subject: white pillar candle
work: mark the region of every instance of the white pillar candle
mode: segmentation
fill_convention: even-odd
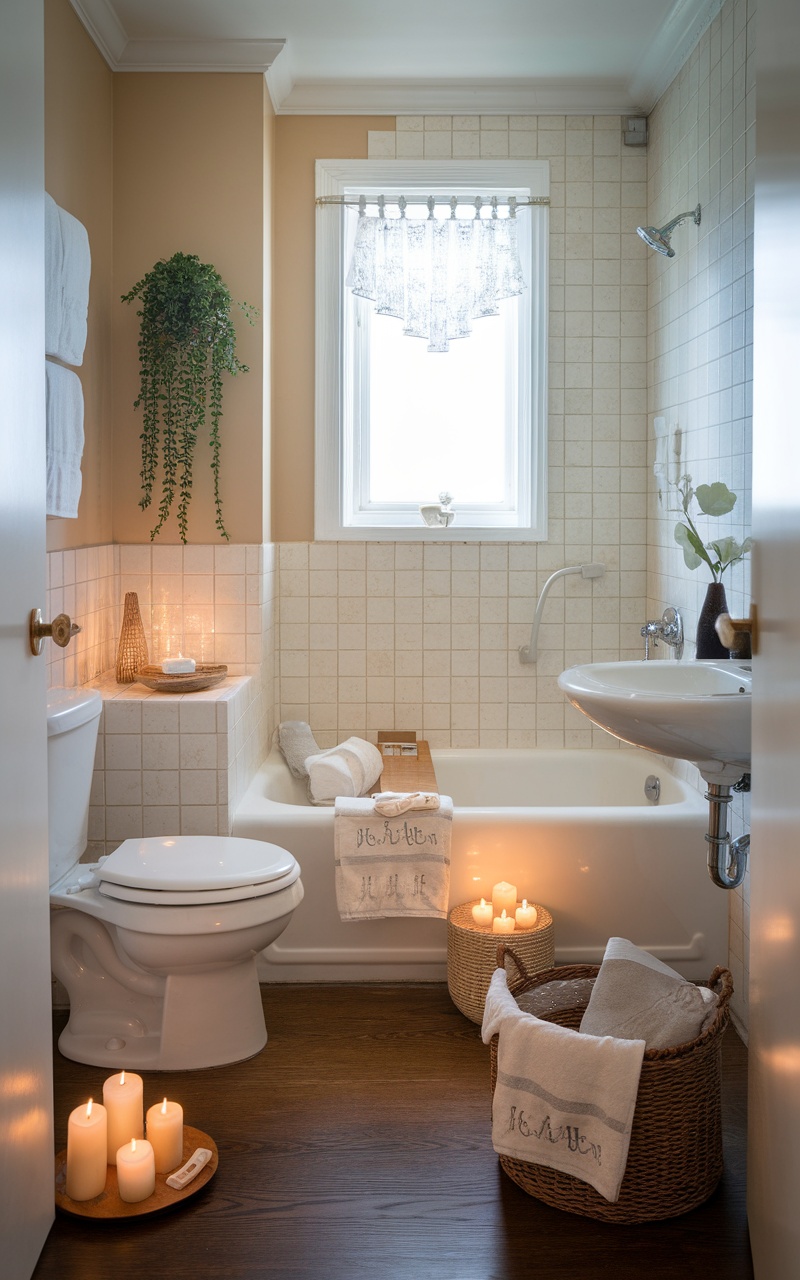
[[[501,934],[510,934],[514,932],[515,928],[515,920],[513,916],[508,916],[504,908],[500,917],[495,917],[493,921],[493,932]]]
[[[118,1190],[120,1199],[129,1203],[139,1202],[151,1196],[155,1189],[155,1163],[152,1145],[148,1141],[141,1139],[132,1139],[128,1144],[120,1147],[116,1154]]]
[[[184,657],[180,652],[176,658],[162,660],[162,672],[166,674],[184,674],[193,673],[197,667],[194,659]]]
[[[155,1104],[148,1109],[146,1115],[146,1136],[153,1148],[156,1173],[167,1173],[181,1165],[183,1158],[183,1111],[181,1106],[165,1097],[162,1104]]]
[[[107,1114],[104,1107],[90,1099],[86,1105],[82,1105],[72,1111],[68,1120],[66,1175],[66,1195],[73,1200],[80,1201],[91,1199],[101,1194],[105,1188],[107,1172]]]
[[[106,1079],[103,1086],[103,1102],[107,1112],[108,1141],[107,1156],[109,1165],[115,1163],[117,1150],[132,1139],[142,1139],[144,1135],[143,1124],[143,1082],[141,1076],[131,1072],[123,1071]]]
[[[493,920],[493,908],[491,903],[487,903],[485,899],[481,898],[480,904],[477,904],[472,907],[472,915],[474,923],[478,925],[487,927],[491,925]]]
[[[499,916],[504,908],[509,913],[513,913],[516,906],[517,896],[517,887],[503,881],[495,885],[492,890],[492,905],[494,917]]]
[[[522,929],[530,929],[534,927],[536,923],[538,914],[536,907],[528,905],[527,899],[523,898],[521,907],[517,908],[515,914],[516,926]]]

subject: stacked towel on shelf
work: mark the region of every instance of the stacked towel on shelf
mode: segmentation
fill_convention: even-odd
[[[91,258],[87,231],[78,220],[61,208],[46,193],[45,201],[45,353],[73,366],[81,366],[86,343]]]
[[[486,1044],[498,1033],[497,1076],[492,1108],[492,1142],[499,1154],[553,1168],[591,1184],[609,1203],[617,1202],[626,1165],[645,1042],[587,1035],[522,1012],[508,989],[505,970],[499,967],[493,974],[486,1000],[481,1035]]]
[[[437,796],[438,804],[433,809],[429,800],[416,800],[393,816],[386,816],[377,808],[384,796],[377,799],[340,797],[336,800],[334,828],[336,896],[340,919],[349,921],[396,917],[426,917],[446,919],[448,910],[453,802],[449,796]],[[402,798],[392,792],[390,799],[394,802]],[[414,793],[415,798],[428,793]]]
[[[78,504],[82,486],[81,463],[84,442],[82,386],[76,373],[46,359],[46,515],[73,518],[78,516]]]
[[[610,938],[581,1025],[581,1031],[594,1036],[615,1036],[626,1039],[643,1038],[648,1050],[673,1047],[693,1040],[712,1023],[717,1012],[718,998],[712,989],[697,987],[665,964],[625,939]]]

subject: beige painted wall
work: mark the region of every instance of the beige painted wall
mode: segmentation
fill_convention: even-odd
[[[113,76],[67,0],[45,0],[45,185],[52,198],[87,226],[92,258],[87,345],[82,366],[76,370],[82,382],[85,406],[85,439],[82,493],[77,520],[51,519],[47,522],[48,549],[74,548],[109,541],[112,527],[112,385],[111,370],[112,250],[112,172],[113,160],[112,117]]]
[[[274,316],[272,409],[273,413],[272,467],[273,539],[277,541],[308,541],[314,537],[314,258],[315,248],[314,161],[328,157],[367,159],[368,131],[394,129],[394,117],[280,117],[275,121],[274,216],[273,312]]]
[[[236,301],[247,301],[262,313],[253,328],[239,312],[237,353],[251,371],[225,382],[222,428],[222,511],[232,542],[259,543],[268,533],[263,495],[264,453],[270,425],[265,420],[264,375],[264,250],[265,130],[268,135],[272,121],[262,74],[118,74],[114,79],[114,301],[112,316],[114,352],[114,540],[121,543],[148,543],[155,510],[139,511],[140,415],[132,408],[138,389],[138,323],[134,307],[116,302],[160,259],[182,250],[215,265]],[[192,502],[189,512],[190,543],[220,542],[215,526],[210,451],[198,441]],[[180,541],[174,515],[159,537],[160,543]]]

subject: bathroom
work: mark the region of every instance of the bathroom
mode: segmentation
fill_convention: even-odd
[[[623,147],[619,115],[275,115],[260,74],[112,74],[67,0],[45,4],[45,186],[88,230],[94,256],[89,345],[81,372],[86,407],[82,502],[78,520],[48,522],[46,617],[65,610],[84,628],[67,651],[48,655],[48,683],[79,687],[113,669],[123,593],[137,590],[153,647],[165,653],[176,642],[250,680],[225,743],[225,768],[200,756],[191,778],[145,779],[161,769],[127,707],[105,736],[119,739],[95,783],[90,832],[93,852],[103,852],[128,836],[173,829],[200,834],[223,832],[279,718],[308,719],[324,745],[387,727],[418,730],[436,747],[616,748],[566,704],[555,676],[574,661],[639,658],[641,623],[679,601],[691,636],[706,584],[686,569],[672,539],[672,515],[658,504],[654,476],[656,415],[678,430],[682,464],[699,482],[723,479],[739,496],[737,537],[750,532],[751,244],[755,148],[754,5],[728,2],[701,36],[649,115],[647,148]],[[468,155],[474,147],[481,156],[548,157],[552,181],[549,342],[549,538],[541,544],[314,543],[313,537],[313,161],[321,156]],[[179,247],[215,263],[235,296],[259,308],[259,323],[239,330],[240,352],[251,372],[226,388],[225,483],[231,544],[220,544],[214,529],[209,478],[197,469],[189,545],[149,541],[149,515],[138,510],[136,316],[117,299],[155,260]],[[599,584],[571,582],[550,600],[537,668],[519,665],[537,592],[548,572],[584,559],[603,560],[608,572]],[[737,1027],[748,1033],[749,901],[747,882],[730,896],[729,945]],[[676,235],[677,257],[663,264],[630,231],[697,203],[704,208],[700,234],[687,224]],[[725,578],[730,613],[744,618],[751,602],[747,560]],[[738,831],[750,818],[743,801],[732,817]]]

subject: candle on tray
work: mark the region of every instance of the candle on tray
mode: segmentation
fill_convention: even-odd
[[[481,897],[480,904],[473,905],[472,912],[473,921],[478,925],[487,927],[491,925],[494,917],[492,904],[486,902],[485,898]]]
[[[172,1171],[182,1163],[183,1153],[183,1111],[181,1106],[165,1097],[163,1103],[153,1105],[146,1112],[146,1136],[153,1148],[156,1173],[166,1173]]]
[[[126,1145],[120,1147],[116,1154],[118,1189],[120,1199],[129,1203],[136,1203],[149,1197],[155,1191],[155,1165],[153,1149],[149,1141],[134,1138]]]
[[[493,933],[512,934],[515,929],[515,920],[513,916],[508,916],[505,908],[503,908],[502,913],[500,917],[495,917],[493,921]]]
[[[107,1172],[107,1114],[104,1107],[90,1099],[86,1105],[81,1105],[71,1112],[68,1123],[66,1174],[66,1193],[72,1200],[81,1201],[91,1199],[101,1194],[105,1188]]]
[[[108,1136],[107,1158],[110,1165],[115,1163],[117,1150],[132,1139],[143,1139],[143,1082],[140,1075],[123,1071],[108,1078],[103,1084],[103,1102],[107,1112]]]
[[[195,672],[196,666],[195,660],[191,658],[184,658],[180,652],[176,658],[166,659],[162,661],[162,672],[165,674],[187,674]]]
[[[535,926],[537,919],[537,909],[533,906],[528,905],[527,899],[523,898],[521,907],[517,908],[515,914],[516,926],[522,929],[530,929]]]
[[[516,906],[517,896],[517,890],[515,886],[503,881],[495,884],[492,890],[492,905],[494,917],[499,916],[504,908],[509,913],[513,913]]]

